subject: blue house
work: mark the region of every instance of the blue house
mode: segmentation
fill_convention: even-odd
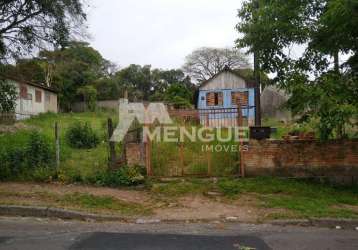
[[[209,79],[203,82],[199,87],[198,106],[200,118],[200,124],[211,127],[230,127],[237,126],[239,118],[238,112],[241,112],[241,116],[243,120],[243,125],[248,126],[254,126],[255,110],[255,82],[250,81],[228,67],[225,67],[224,69]]]

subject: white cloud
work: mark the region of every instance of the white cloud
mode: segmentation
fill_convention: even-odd
[[[89,31],[92,36],[91,44],[106,58],[124,67],[132,63],[141,64],[150,64],[154,67],[165,68],[171,68],[180,67],[184,61],[184,57],[197,47],[207,46],[226,47],[234,45],[234,41],[238,35],[234,28],[238,21],[237,10],[241,5],[241,0],[92,0],[88,23]]]

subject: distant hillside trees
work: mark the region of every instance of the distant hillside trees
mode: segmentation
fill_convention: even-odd
[[[121,69],[119,69],[111,62],[103,58],[101,54],[87,43],[83,42],[70,42],[67,46],[59,50],[49,51],[40,51],[36,58],[26,59],[18,59],[15,65],[8,64],[0,67],[1,74],[15,78],[20,80],[31,81],[51,86],[59,91],[59,102],[60,106],[63,111],[70,111],[73,103],[78,101],[82,101],[86,102],[89,109],[93,110],[95,106],[95,100],[110,100],[117,99],[124,96],[126,90],[131,101],[164,101],[187,107],[193,103],[193,94],[195,90],[195,86],[185,74],[179,69],[161,70],[163,69],[152,69],[150,65],[146,65],[142,66],[133,64]],[[176,98],[169,98],[173,93],[172,85],[179,86],[181,91]],[[182,95],[183,91],[189,94]]]

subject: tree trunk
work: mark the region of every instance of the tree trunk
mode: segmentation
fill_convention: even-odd
[[[334,58],[334,70],[338,75],[339,73],[339,53],[340,52],[336,51],[333,56]]]

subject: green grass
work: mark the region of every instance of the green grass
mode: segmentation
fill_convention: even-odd
[[[208,163],[209,159],[208,156],[210,156],[211,168],[211,174],[214,176],[229,176],[238,173],[239,157],[239,153],[235,151],[231,152],[230,145],[239,145],[233,139],[228,142],[219,142],[216,137],[211,143],[202,142],[198,140],[193,142],[186,138],[183,144],[183,150],[184,168],[182,165],[180,154],[180,144],[173,142],[152,142],[152,161],[153,171],[155,176],[181,176],[183,168],[186,176],[208,176]],[[222,151],[212,150],[206,151],[206,146],[210,147],[211,146],[215,147],[217,145],[221,146]],[[226,138],[226,133],[225,129],[222,129],[224,138]],[[187,125],[187,130],[190,131],[191,127]],[[178,132],[176,134],[176,138],[180,138]],[[223,150],[224,146],[226,146],[228,151]]]
[[[296,213],[298,217],[349,217],[358,218],[358,210],[356,211],[344,208],[343,205],[351,205],[358,206],[358,187],[345,188],[329,186],[325,184],[320,184],[304,181],[274,178],[247,178],[249,179],[232,180],[228,179],[219,181],[218,185],[221,191],[226,195],[230,197],[234,197],[244,193],[252,193],[256,194],[258,199],[262,201],[262,206],[270,208],[282,208],[290,210]]]
[[[0,204],[13,205],[22,205],[26,206],[34,203],[41,206],[47,206],[65,208],[99,213],[104,212],[115,213],[128,216],[141,215],[149,215],[152,213],[151,209],[145,207],[140,204],[123,201],[110,196],[101,196],[84,193],[68,193],[63,195],[47,192],[32,192],[29,189],[29,192],[18,192],[0,191]]]
[[[206,180],[196,179],[188,179],[186,180],[180,180],[174,181],[167,183],[153,183],[153,184],[150,191],[154,195],[164,196],[170,198],[176,198],[189,194],[201,194],[205,192],[210,190],[213,186],[212,182]]]
[[[150,209],[146,208],[141,205],[133,203],[125,202],[114,198],[110,196],[97,196],[89,194],[79,193],[74,193],[70,194],[67,194],[58,200],[59,204],[66,207],[78,207],[82,209],[87,209],[91,211],[107,210],[123,214],[124,215],[147,215],[151,214]]]
[[[306,218],[321,217],[344,218],[358,218],[358,187],[335,187],[324,184],[320,184],[309,181],[266,177],[258,178],[230,179],[226,178],[220,179],[215,184],[209,180],[191,179],[167,183],[154,184],[151,191],[154,196],[158,196],[162,199],[173,199],[190,194],[202,194],[212,190],[223,192],[224,197],[234,200],[238,198],[242,195],[250,194],[256,197],[263,208],[275,208],[286,209],[289,213],[271,214],[275,218]],[[350,209],[349,206],[357,206],[356,209]]]
[[[58,114],[50,113],[40,114],[40,115],[24,121],[22,122],[29,128],[25,130],[20,130],[14,133],[0,134],[0,143],[2,150],[9,148],[23,147],[26,143],[32,130],[38,131],[47,138],[50,143],[54,145],[55,139],[54,128],[55,122],[58,122],[60,130],[60,152],[61,162],[59,176],[60,181],[67,182],[77,182],[75,181],[89,182],[96,175],[106,170],[107,168],[108,155],[106,139],[107,127],[107,120],[110,116],[116,123],[118,119],[116,112],[106,111],[100,111],[102,112],[72,113],[62,113]],[[65,138],[66,129],[76,121],[88,122],[100,136],[101,142],[96,148],[90,149],[74,149],[69,146]]]
[[[277,132],[273,134],[271,134],[271,138],[276,139],[282,139],[283,136],[288,134],[288,133],[293,131],[308,132],[315,132],[317,137],[318,136],[317,125],[318,127],[317,121],[312,121],[309,123],[305,123],[299,124],[292,121],[290,122],[285,123],[273,118],[263,118],[262,120],[262,124],[263,126],[267,126],[275,128],[277,128]]]

